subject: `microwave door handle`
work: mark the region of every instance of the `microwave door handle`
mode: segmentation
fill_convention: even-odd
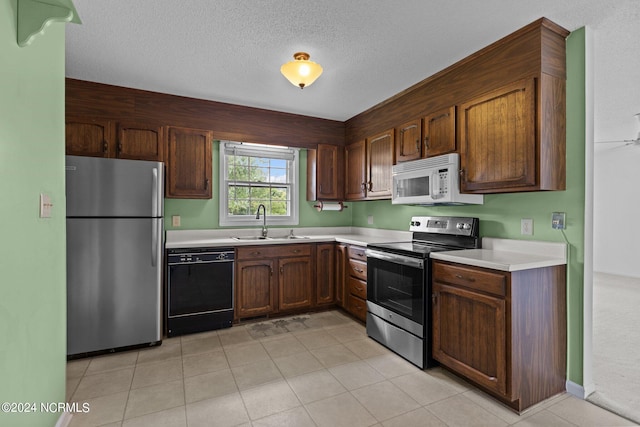
[[[430,190],[431,198],[433,199],[437,199],[441,197],[440,190],[439,174],[437,171],[433,172],[432,173],[430,179],[431,180],[430,185]]]

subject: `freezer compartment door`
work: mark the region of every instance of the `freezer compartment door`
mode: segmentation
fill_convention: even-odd
[[[113,219],[73,218],[67,220],[67,354],[71,355],[161,341],[161,274],[163,246],[163,219]]]
[[[164,164],[160,162],[75,156],[66,156],[66,183],[67,217],[163,217],[164,175]]]

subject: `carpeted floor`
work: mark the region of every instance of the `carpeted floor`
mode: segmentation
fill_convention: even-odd
[[[588,397],[589,401],[634,421],[640,423],[640,279],[600,273],[594,273],[593,332],[593,370],[596,392]]]

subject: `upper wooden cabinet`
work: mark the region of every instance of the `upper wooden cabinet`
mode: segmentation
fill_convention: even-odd
[[[166,197],[173,198],[210,199],[212,195],[212,139],[210,131],[175,127],[168,127],[168,134],[167,152],[166,161],[167,166],[166,177]]]
[[[396,139],[395,144],[396,162],[403,162],[413,160],[420,159],[422,155],[421,130],[421,119],[417,119],[406,123],[396,128]]]
[[[383,199],[391,197],[392,174],[392,168],[394,161],[394,128],[357,142],[345,147],[345,173],[346,177],[345,188],[345,199],[350,200],[364,200]]]
[[[367,177],[366,172],[366,144],[365,140],[361,140],[345,147],[345,200],[360,200],[365,198],[366,194],[365,190]]]
[[[342,147],[326,144],[319,144],[317,149],[311,149],[307,150],[307,200],[313,201],[318,200],[343,200],[344,196],[344,152]]]
[[[411,151],[413,129],[406,119],[422,117],[422,157],[429,157],[458,151],[461,158],[461,191],[467,193],[502,193],[547,190],[564,190],[566,186],[566,39],[568,31],[547,19],[542,18],[474,53],[406,90],[351,118],[345,123],[346,144],[350,144],[390,127],[400,130],[408,126],[411,131],[397,133],[397,161],[409,160],[416,154]]]
[[[367,177],[366,194],[366,199],[371,199],[390,198],[392,185],[392,167],[394,163],[394,128],[373,136],[367,139],[366,152],[366,173]]]
[[[424,146],[423,157],[431,157],[448,153],[456,152],[456,108],[453,106],[426,115],[423,120],[423,130]]]
[[[66,118],[66,154],[96,157],[112,157],[126,159],[160,161],[164,161],[164,151],[165,143],[162,126],[143,123],[131,123],[89,118]]]
[[[108,120],[85,118],[66,117],[65,135],[66,155],[73,155],[99,157],[114,157],[115,153],[115,145],[114,141],[115,133],[115,124]]]
[[[527,188],[536,189],[536,104],[535,81],[531,78],[510,84],[460,105],[461,116],[459,124],[460,128],[461,158],[461,189],[465,192],[482,192],[503,191],[507,189]]]
[[[142,160],[163,161],[165,143],[162,126],[137,123],[125,123],[119,122],[117,126],[117,134],[116,157],[125,159]]]

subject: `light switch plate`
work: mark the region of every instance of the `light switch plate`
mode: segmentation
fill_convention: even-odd
[[[374,223],[373,215],[368,215],[367,220],[368,224],[370,225]]]
[[[181,219],[180,215],[173,215],[172,218],[172,226],[175,227],[180,227],[181,225]]]
[[[521,220],[521,235],[532,235],[533,233],[533,219],[528,218],[524,218],[522,219]]]
[[[51,199],[49,195],[47,194],[41,193],[40,196],[40,218],[51,218],[53,204],[51,203]]]

